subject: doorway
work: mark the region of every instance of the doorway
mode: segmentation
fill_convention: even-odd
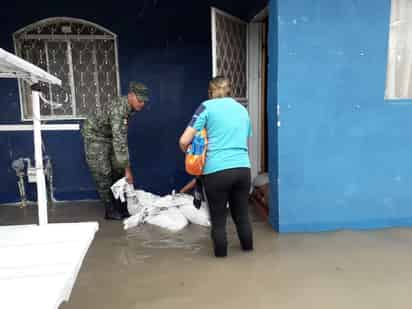
[[[261,125],[260,138],[261,157],[260,158],[260,173],[268,173],[268,151],[269,147],[268,142],[268,132],[267,101],[267,97],[268,93],[267,89],[268,71],[268,16],[266,16],[261,23],[262,30],[261,32],[262,40],[261,51],[262,55],[261,62],[261,87],[262,95],[260,101],[260,112],[261,116],[260,121]]]
[[[260,173],[267,173],[269,168],[268,148],[267,92],[268,64],[268,28],[269,9],[265,8],[249,22],[244,21],[233,15],[212,7],[211,12],[213,76],[222,75],[230,78],[234,91],[233,96],[248,109],[252,123],[253,135],[249,144],[253,178]]]

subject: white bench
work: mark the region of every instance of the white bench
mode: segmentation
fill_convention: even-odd
[[[98,229],[97,222],[86,223],[48,224],[43,226],[31,225],[9,226],[0,226],[0,309],[56,309],[64,301],[68,301],[75,281],[87,251]]]

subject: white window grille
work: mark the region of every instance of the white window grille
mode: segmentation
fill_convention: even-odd
[[[117,36],[108,30],[96,24],[83,20],[64,17],[56,17],[43,20],[30,25],[18,31],[14,35],[15,48],[17,55],[49,72],[62,80],[62,87],[46,84],[41,85],[42,89],[41,108],[42,119],[64,119],[83,118],[92,113],[96,113],[109,104],[112,98],[120,95],[120,87],[117,48]],[[22,120],[28,120],[32,118],[31,103],[31,92],[27,83],[19,80]]]
[[[395,99],[412,99],[412,2],[409,0],[391,0],[391,13],[389,37],[388,62],[387,67],[387,77],[386,82],[385,99],[391,100]]]
[[[248,96],[248,92],[247,88],[248,82],[247,61],[248,51],[247,47],[248,39],[248,24],[240,19],[234,16],[228,14],[215,8],[211,8],[212,18],[212,36],[213,70],[213,76],[221,75],[226,77],[231,81],[233,96],[240,101],[246,103]]]

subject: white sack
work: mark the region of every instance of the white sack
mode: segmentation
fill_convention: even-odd
[[[161,227],[171,231],[176,232],[181,230],[188,225],[189,222],[177,208],[170,208],[161,211],[159,214],[153,216],[149,216],[146,221],[147,223]]]
[[[131,216],[123,221],[125,230],[147,222],[148,223],[162,227],[172,231],[178,231],[185,227],[189,222],[207,227],[211,226],[209,211],[206,203],[202,203],[201,209],[196,209],[193,204],[193,196],[185,194],[175,194],[167,195],[162,197],[151,193],[140,190],[134,190],[133,185],[128,184],[125,177],[115,183],[111,188],[116,199],[120,199],[127,202],[128,210]]]
[[[200,209],[195,208],[192,202],[190,204],[186,204],[179,207],[180,212],[183,214],[190,223],[199,225],[207,227],[211,227],[209,210],[206,203],[202,202]]]

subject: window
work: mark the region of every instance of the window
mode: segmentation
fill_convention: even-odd
[[[100,26],[83,20],[62,17],[43,20],[21,29],[14,34],[15,47],[17,55],[49,72],[62,80],[62,87],[46,84],[41,84],[42,91],[40,99],[42,119],[61,119],[82,118],[89,114],[98,112],[114,98],[119,95],[120,91],[117,50],[117,39],[115,34]],[[27,120],[32,118],[30,91],[27,82],[19,81],[22,118]]]
[[[391,0],[391,14],[389,38],[389,45],[387,71],[386,89],[385,94],[385,99],[412,99],[412,1],[408,0]]]

